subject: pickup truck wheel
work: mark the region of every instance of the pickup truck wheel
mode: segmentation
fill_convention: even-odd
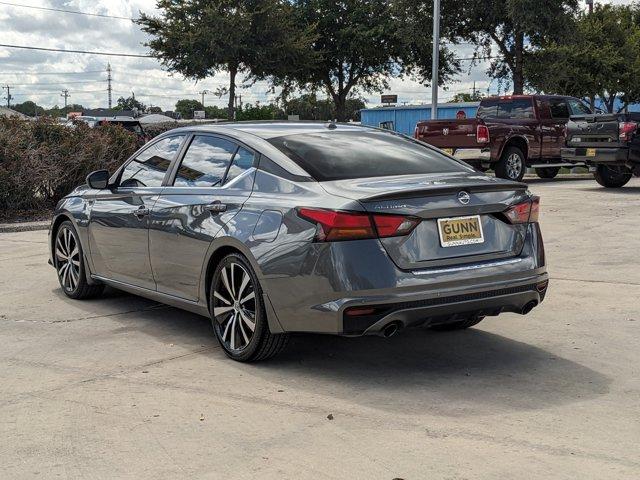
[[[496,164],[495,171],[497,177],[507,179],[514,181],[521,181],[524,176],[526,168],[526,161],[524,153],[518,148],[513,146],[506,148],[499,162]]]
[[[625,167],[619,166],[614,166],[598,165],[595,173],[594,174],[596,181],[602,186],[609,188],[620,188],[628,183],[632,176],[632,172]]]
[[[543,168],[538,168],[536,169],[536,173],[540,179],[551,179],[555,178],[558,174],[561,168],[557,167],[545,167]]]

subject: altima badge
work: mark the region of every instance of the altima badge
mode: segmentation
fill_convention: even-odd
[[[458,199],[461,204],[466,205],[470,202],[470,196],[467,192],[463,191],[462,191],[458,193]]]

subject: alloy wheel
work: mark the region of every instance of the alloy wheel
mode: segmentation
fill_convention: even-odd
[[[76,238],[70,229],[66,227],[62,227],[58,231],[56,238],[55,252],[56,266],[60,282],[64,289],[69,292],[73,292],[77,287],[80,277],[80,250]]]
[[[512,179],[518,179],[522,171],[522,161],[520,157],[517,153],[512,153],[508,156],[506,164],[508,177]]]
[[[231,263],[223,267],[214,286],[213,299],[213,314],[215,321],[215,326],[219,334],[219,338],[227,349],[238,352],[246,348],[250,343],[256,328],[256,308],[255,287],[250,274],[243,266],[235,262]]]

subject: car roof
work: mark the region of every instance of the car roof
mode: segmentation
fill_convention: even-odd
[[[235,122],[211,124],[187,127],[175,130],[186,130],[196,132],[222,132],[232,130],[256,136],[266,140],[277,137],[301,134],[318,133],[330,131],[343,131],[358,132],[371,131],[371,128],[357,124],[326,122],[273,121],[269,121],[259,122],[253,121],[251,122]]]

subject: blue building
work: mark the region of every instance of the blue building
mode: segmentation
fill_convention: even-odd
[[[395,131],[408,135],[413,135],[416,124],[420,121],[431,119],[431,105],[418,105],[416,106],[403,106],[370,108],[361,110],[361,122],[363,125],[388,128]],[[461,110],[465,112],[467,118],[474,118],[476,114],[479,102],[469,102],[465,103],[444,103],[438,105],[438,119],[455,119],[457,112]]]

